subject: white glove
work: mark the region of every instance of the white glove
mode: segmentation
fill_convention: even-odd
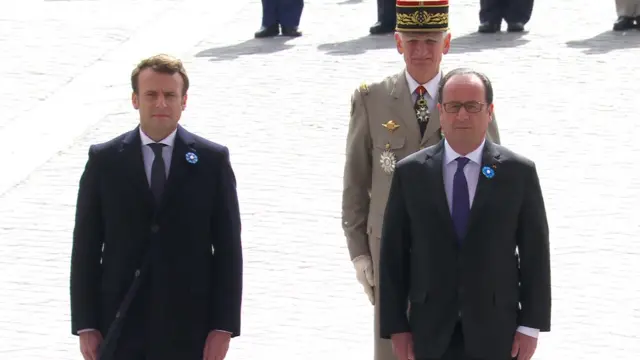
[[[374,272],[373,265],[371,257],[366,255],[362,255],[355,258],[353,261],[354,266],[356,270],[356,277],[357,279],[363,287],[372,305],[376,304],[375,303],[374,290]]]

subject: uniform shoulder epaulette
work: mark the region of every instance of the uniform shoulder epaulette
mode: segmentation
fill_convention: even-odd
[[[369,92],[369,86],[366,82],[362,82],[359,88],[362,93],[364,94],[368,94]]]

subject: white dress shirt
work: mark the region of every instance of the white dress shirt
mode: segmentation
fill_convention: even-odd
[[[156,142],[150,138],[139,128],[145,172],[149,185],[151,182],[151,170],[155,155],[152,149],[148,145]],[[165,138],[158,142],[167,145],[162,148],[162,154],[165,165],[166,177],[168,177],[177,129],[176,129]]]
[[[424,97],[427,102],[428,107],[430,111],[436,111],[437,107],[438,86],[442,76],[442,75],[439,71],[436,76],[424,84],[420,84],[411,76],[407,70],[405,70],[406,77],[408,86],[411,93],[412,99],[412,103],[416,102],[418,95],[415,90],[421,85],[425,88],[427,92]]]
[[[467,157],[469,161],[463,170],[467,182],[469,193],[469,204],[472,205],[476,191],[482,163],[482,154],[485,143],[485,141],[476,149],[465,156],[461,155],[454,151],[445,138],[444,144],[443,169],[443,177],[446,195],[450,211],[452,211],[453,187],[453,181],[455,173],[457,170],[457,164],[456,159],[459,157]],[[537,338],[540,330],[522,326],[519,326],[517,331],[526,335]]]

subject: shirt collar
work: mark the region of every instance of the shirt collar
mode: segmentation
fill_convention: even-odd
[[[438,86],[442,76],[442,72],[438,72],[435,77],[434,77],[425,84],[421,84],[426,89],[429,96],[434,100],[437,96]],[[405,72],[408,86],[411,94],[413,94],[420,85],[409,73],[405,68]]]
[[[164,144],[170,147],[173,147],[175,140],[177,129],[177,128],[165,138],[158,142]],[[150,138],[143,132],[141,128],[139,128],[139,131],[141,139],[142,145],[147,145],[152,143],[156,143],[156,141],[155,141]]]
[[[447,165],[453,161],[454,161],[459,157],[465,157],[476,164],[481,165],[482,163],[482,154],[483,150],[486,140],[483,140],[479,147],[465,156],[460,155],[456,151],[452,149],[447,140],[445,139],[444,145],[445,147],[444,160],[444,164]]]

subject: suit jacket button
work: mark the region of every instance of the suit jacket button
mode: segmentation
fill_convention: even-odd
[[[118,311],[115,316],[117,318],[121,317],[120,316],[120,312]]]
[[[151,227],[151,232],[153,233],[157,233],[159,230],[159,226],[157,224],[153,224]]]
[[[135,277],[138,277],[140,275],[140,271],[138,268],[135,272]]]

